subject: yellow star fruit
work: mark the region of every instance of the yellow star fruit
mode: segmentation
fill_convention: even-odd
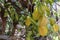
[[[39,28],[39,34],[44,37],[45,36],[46,36],[48,32],[48,28],[43,26],[42,26],[40,27]]]
[[[32,15],[32,16],[34,20],[38,20],[40,16],[40,15],[39,11],[37,7],[35,7],[34,11]]]
[[[26,26],[30,26],[31,22],[30,17],[28,15],[26,21],[25,19],[25,24]]]
[[[59,28],[58,24],[54,24],[53,26],[53,30],[56,32],[58,32]]]
[[[48,20],[46,16],[43,16],[42,19],[39,20],[38,23],[39,21],[39,26],[46,26],[48,22]]]

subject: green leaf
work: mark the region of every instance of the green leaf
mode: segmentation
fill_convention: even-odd
[[[6,11],[5,9],[4,17],[7,17],[8,15],[7,9]]]
[[[26,40],[31,40],[32,31],[28,31],[27,35],[26,36]]]
[[[19,18],[17,12],[15,15],[16,20],[18,21]]]

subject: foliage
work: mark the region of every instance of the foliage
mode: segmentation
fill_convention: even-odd
[[[10,29],[7,29],[10,30],[12,28],[12,31],[11,32],[12,32],[12,34],[14,34],[16,28],[16,25],[20,23],[21,25],[25,25],[26,26],[26,40],[34,40],[34,36],[33,35],[37,36],[38,37],[42,36],[42,37],[49,36],[50,34],[52,34],[52,31],[54,33],[56,32],[57,33],[59,31],[59,26],[57,25],[57,23],[56,23],[56,17],[54,17],[54,15],[56,16],[56,14],[54,14],[54,11],[52,10],[52,5],[54,3],[54,0],[32,0],[32,2],[30,0],[28,0],[28,3],[27,0],[25,2],[27,3],[28,6],[26,7],[26,5],[21,5],[24,4],[23,2],[24,2],[23,0],[20,1],[16,1],[14,2],[10,0],[10,1],[4,1],[4,0],[0,0],[1,3],[0,3],[1,5],[0,5],[1,11],[0,12],[2,11],[2,8],[5,11],[3,13],[0,13],[0,15],[3,15],[3,16],[1,16],[2,19],[4,18],[5,19],[6,17],[8,18],[6,20],[4,20],[5,22],[6,20],[9,19],[10,21],[9,23],[13,23],[10,25],[10,24],[9,24],[6,22],[5,24],[8,24],[9,25]],[[11,27],[11,25],[14,25]],[[35,5],[33,6],[33,4]],[[30,11],[29,9],[31,9]],[[50,27],[49,27],[50,24]],[[29,3],[31,3],[29,4]],[[31,8],[31,7],[33,7]],[[32,10],[34,10],[32,11]],[[4,26],[4,27],[6,27]],[[54,31],[56,31],[54,32]],[[22,2],[22,3],[21,2]],[[32,5],[32,6],[31,6]],[[3,13],[4,13],[4,14]],[[3,17],[3,18],[2,17]],[[50,29],[49,29],[50,28]],[[20,30],[20,29],[19,29]],[[32,39],[31,39],[32,38]]]

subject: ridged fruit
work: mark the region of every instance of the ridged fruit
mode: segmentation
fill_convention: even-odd
[[[26,26],[30,26],[31,22],[30,17],[28,15],[26,21],[25,19],[25,24]]]
[[[48,28],[43,26],[41,27],[39,27],[39,34],[44,37],[45,36],[46,36],[48,32]]]
[[[54,24],[53,26],[53,30],[56,32],[58,32],[59,28],[58,24]]]
[[[38,23],[39,21],[39,26],[46,26],[48,22],[48,20],[46,16],[43,16],[42,19],[39,20]]]
[[[34,20],[38,20],[40,16],[40,14],[37,7],[34,9],[33,15],[32,13],[32,16]]]
[[[50,23],[51,25],[55,24],[55,19],[54,18],[50,18]]]

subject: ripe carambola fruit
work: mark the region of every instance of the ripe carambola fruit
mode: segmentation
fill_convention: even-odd
[[[53,27],[53,31],[58,32],[59,28],[58,24],[54,24]]]
[[[46,36],[48,32],[48,28],[44,26],[39,27],[39,31],[38,29],[40,35],[44,37],[45,36]]]
[[[26,21],[25,19],[25,24],[26,26],[30,26],[31,22],[30,17],[28,15]]]
[[[42,18],[38,20],[39,24],[39,26],[46,26],[48,22],[48,20],[46,16],[43,16]]]
[[[34,11],[32,15],[32,16],[34,20],[38,20],[40,16],[40,14],[38,8],[39,7],[35,7]]]

